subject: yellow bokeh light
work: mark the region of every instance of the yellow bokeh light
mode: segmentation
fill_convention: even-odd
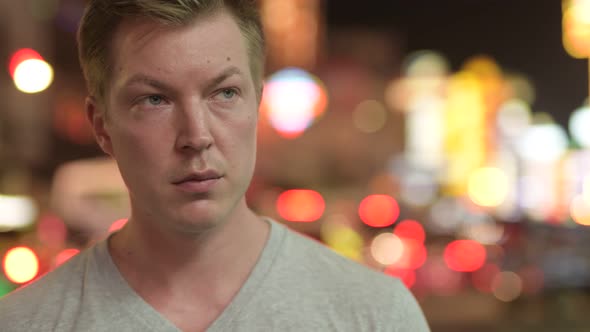
[[[565,0],[563,3],[563,10],[562,27],[563,35],[562,37],[565,50],[574,58],[585,58],[590,56],[590,45],[589,41],[590,33],[590,0]]]
[[[33,279],[37,274],[39,270],[39,262],[35,253],[30,249],[26,247],[17,247],[8,251],[4,259],[3,266],[8,279],[16,283],[25,283]]]
[[[577,195],[572,201],[570,207],[570,211],[572,219],[577,223],[584,226],[590,226],[590,206],[589,201],[587,201],[583,195]]]
[[[24,61],[17,66],[14,72],[14,83],[18,90],[27,93],[37,93],[47,89],[52,82],[54,76],[52,67],[45,61],[38,59],[31,59]]]
[[[321,230],[322,239],[326,245],[339,254],[352,260],[361,261],[362,248],[364,244],[364,241],[361,235],[351,228],[345,225],[329,223],[323,223]]]
[[[471,200],[478,205],[485,207],[495,207],[500,205],[506,198],[508,194],[509,186],[508,179],[505,173],[499,169],[492,167],[483,167],[473,172],[469,179],[468,188],[468,193]]]

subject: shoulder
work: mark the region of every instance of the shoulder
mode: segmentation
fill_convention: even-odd
[[[63,298],[71,296],[72,292],[79,290],[82,282],[80,276],[83,272],[87,253],[83,252],[68,261],[58,268],[44,275],[32,282],[19,288],[0,299],[0,325],[14,331],[29,331],[34,330],[37,323],[48,320],[57,315],[63,304]]]
[[[399,279],[387,275],[339,255],[324,245],[318,242],[290,230],[285,236],[284,243],[283,261],[289,264],[283,269],[296,276],[298,288],[324,298],[329,299],[331,306],[337,307],[344,312],[354,312],[354,315],[360,314],[371,320],[374,328],[379,330],[392,322],[399,324],[405,324],[404,328],[393,330],[406,331],[428,331],[428,326],[421,310],[416,300],[412,294]]]
[[[268,298],[277,300],[271,302],[278,315],[286,315],[281,313],[289,311],[285,308],[300,307],[305,313],[300,317],[293,313],[289,313],[316,325],[336,330],[375,331],[408,331],[425,332],[430,330],[420,307],[413,295],[399,279],[387,275],[341,256],[321,243],[286,228],[286,226],[278,225],[282,230],[281,245],[273,264],[272,272],[264,285],[269,291],[264,293]]]

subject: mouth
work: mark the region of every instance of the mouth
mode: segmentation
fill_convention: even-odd
[[[219,173],[215,171],[209,170],[207,171],[191,173],[178,179],[173,181],[172,184],[178,188],[185,192],[194,193],[205,193],[210,191],[219,181],[223,176]]]
[[[179,179],[172,182],[174,185],[181,184],[187,182],[201,182],[211,180],[216,180],[221,178],[222,177],[218,172],[211,170],[206,170],[208,171],[197,172],[191,173]]]

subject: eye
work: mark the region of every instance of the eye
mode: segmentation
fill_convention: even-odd
[[[162,104],[163,100],[164,99],[160,96],[156,95],[149,95],[151,96],[147,97],[147,101],[150,105],[157,106],[161,104]]]
[[[228,99],[232,99],[236,94],[237,93],[235,89],[228,88],[226,89],[222,89],[220,93],[223,98]]]

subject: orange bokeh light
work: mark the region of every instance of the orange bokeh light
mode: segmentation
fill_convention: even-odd
[[[423,227],[418,221],[412,220],[403,220],[396,226],[394,230],[394,234],[403,239],[412,239],[422,243],[425,241],[425,232]]]
[[[22,284],[30,281],[36,277],[39,271],[39,259],[33,250],[27,247],[22,246],[18,247],[15,247],[9,250],[6,254],[3,261],[3,267],[6,275],[9,280],[15,283]]]
[[[393,197],[386,195],[370,195],[361,201],[358,212],[361,220],[366,224],[372,227],[386,227],[393,224],[399,216],[400,212],[398,203]]]
[[[469,240],[457,240],[448,244],[444,252],[444,259],[448,267],[452,270],[463,272],[472,272],[481,268],[485,262],[486,258],[486,251],[483,245],[475,241]]]
[[[313,222],[319,219],[323,215],[325,208],[325,203],[323,197],[318,192],[311,190],[296,189],[292,190],[288,190],[280,194],[276,203],[277,211],[282,218],[288,221],[295,222]]]
[[[570,211],[572,219],[577,223],[584,226],[590,226],[590,204],[583,195],[576,195],[572,201],[570,207]]]

